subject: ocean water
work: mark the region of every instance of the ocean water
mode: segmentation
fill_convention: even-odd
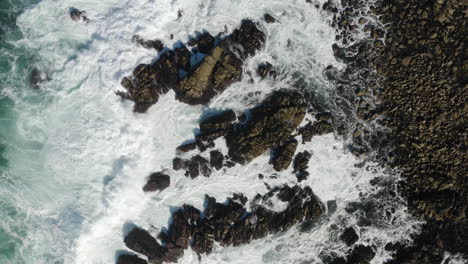
[[[243,166],[239,165],[212,174],[210,178],[200,177],[193,180],[171,170],[176,147],[192,137],[201,115],[206,111],[229,108],[239,113],[256,104],[274,90],[299,86],[314,94],[318,104],[325,109],[334,110],[334,87],[322,74],[329,64],[338,69],[346,67],[333,57],[334,29],[329,25],[330,15],[301,0],[271,0],[267,1],[235,0],[153,0],[131,1],[107,0],[33,0],[27,1],[1,0],[0,7],[0,225],[0,263],[11,264],[33,263],[38,264],[89,264],[114,263],[117,255],[126,250],[123,240],[124,227],[130,223],[146,228],[154,235],[169,223],[170,209],[188,203],[201,209],[205,193],[223,201],[233,193],[240,192],[251,198],[268,190],[257,174],[271,175],[275,172],[268,163],[268,153]],[[382,248],[388,242],[409,239],[409,235],[418,231],[419,222],[408,215],[402,199],[387,195],[387,190],[397,183],[398,174],[388,172],[375,164],[366,163],[351,154],[343,140],[331,134],[313,138],[312,142],[300,146],[298,151],[308,150],[313,153],[309,166],[310,177],[300,185],[309,185],[320,199],[328,206],[326,216],[312,226],[299,226],[244,246],[233,248],[216,247],[214,254],[202,257],[202,263],[321,263],[320,255],[331,252],[343,256],[347,248],[337,238],[346,226],[358,228],[361,243],[377,246],[377,255],[372,263],[382,263],[389,255]],[[246,78],[230,87],[206,106],[189,106],[175,100],[173,92],[166,94],[145,114],[132,113],[132,102],[122,100],[115,94],[120,88],[120,79],[130,74],[137,64],[150,62],[157,54],[153,51],[137,47],[131,41],[132,35],[138,34],[147,39],[160,38],[169,48],[180,40],[184,42],[196,31],[206,30],[215,35],[226,27],[231,32],[243,18],[257,19],[267,35],[266,47],[246,62],[245,73],[254,72],[259,62],[270,61],[278,70],[281,76],[276,80],[260,80],[253,74],[254,84]],[[171,175],[171,187],[160,193],[144,194],[142,190],[146,177],[152,172],[162,170]],[[359,227],[360,216],[344,210],[350,202],[364,202],[370,205],[373,216],[371,224]],[[50,76],[36,91],[29,86],[29,74],[34,67]],[[267,181],[269,185],[297,184],[290,168]],[[86,10],[91,22],[86,24],[73,22],[67,13],[70,7]],[[197,255],[188,250],[178,263],[198,263]],[[276,17],[279,23],[266,24],[260,18],[267,12]],[[376,176],[388,182],[383,188],[369,183]],[[217,146],[225,150],[224,140],[217,140]],[[390,218],[385,213],[392,208],[394,212]],[[183,17],[177,19],[178,10],[183,10]]]

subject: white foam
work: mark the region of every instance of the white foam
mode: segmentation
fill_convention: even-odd
[[[113,93],[121,88],[119,83],[122,77],[130,74],[136,65],[149,62],[157,54],[153,51],[135,47],[131,42],[132,35],[138,34],[147,39],[159,38],[170,47],[178,40],[185,40],[196,30],[206,29],[214,35],[226,26],[231,31],[244,18],[261,18],[266,11],[276,17],[280,23],[261,25],[268,37],[265,49],[247,61],[246,71],[255,72],[258,62],[269,61],[281,72],[289,74],[283,79],[261,81],[253,74],[254,84],[250,84],[247,78],[233,85],[210,103],[209,108],[230,108],[240,112],[256,104],[273,90],[291,87],[292,73],[301,74],[308,86],[325,99],[334,89],[322,76],[323,69],[330,64],[343,67],[334,59],[331,48],[335,34],[321,13],[303,0],[273,0],[266,2],[243,0],[116,1],[68,0],[61,1],[43,0],[23,14],[17,21],[25,36],[19,44],[36,50],[52,73],[52,81],[43,85],[42,104],[36,105],[24,102],[29,93],[11,94],[17,97],[18,125],[17,133],[20,139],[35,143],[35,148],[26,150],[30,160],[28,166],[24,166],[24,157],[10,153],[11,174],[22,178],[24,186],[10,192],[17,197],[17,206],[29,213],[25,223],[28,235],[23,241],[22,256],[25,262],[42,264],[59,262],[83,264],[114,263],[116,250],[125,250],[123,242],[123,227],[126,222],[132,222],[150,230],[155,235],[168,221],[171,208],[188,203],[202,209],[205,193],[221,201],[234,192],[243,192],[249,199],[268,190],[258,174],[270,175],[275,172],[268,162],[268,153],[248,164],[214,172],[210,178],[200,176],[193,180],[170,170],[176,147],[192,136],[204,107],[186,105],[176,101],[173,92],[166,94],[145,114],[132,113],[132,102],[123,102]],[[360,192],[370,192],[368,182],[375,174],[355,167],[356,158],[343,149],[343,142],[329,135],[314,138],[310,144],[300,145],[298,151],[308,150],[313,153],[309,166],[310,178],[301,185],[309,185],[322,201],[336,200],[338,210],[328,221],[306,233],[295,229],[237,248],[216,248],[215,253],[204,258],[204,263],[297,263],[304,260],[315,259],[330,239],[330,227],[345,217],[344,207],[347,201],[358,200]],[[171,175],[171,186],[161,193],[145,194],[141,189],[148,174],[167,169]],[[388,226],[388,231],[362,230],[362,239],[389,241],[406,236],[411,225]],[[68,15],[68,7],[86,10],[91,22],[85,25],[73,22]],[[271,185],[295,184],[296,180],[291,168],[266,182]],[[189,249],[180,263],[193,263],[199,260]],[[183,17],[177,21],[178,9],[183,9]],[[226,152],[226,146],[219,140],[217,146]],[[410,219],[402,211],[401,220]]]

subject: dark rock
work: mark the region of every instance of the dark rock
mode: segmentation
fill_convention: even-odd
[[[31,72],[29,77],[29,81],[30,85],[33,89],[38,89],[40,88],[39,84],[44,81],[48,79],[48,77],[46,73],[41,72],[38,68],[34,67]]]
[[[359,238],[359,237],[353,227],[347,227],[340,237],[340,239],[344,242],[345,242],[348,247],[353,245]]]
[[[350,264],[369,264],[375,255],[375,253],[371,246],[357,245],[351,252],[349,256],[347,258],[347,263]]]
[[[71,8],[70,7],[69,12],[71,19],[77,22],[88,22],[90,21],[88,17],[87,19],[86,12],[87,11],[77,9],[75,8]]]
[[[302,121],[306,112],[307,104],[301,94],[294,92],[276,91],[259,106],[254,108],[249,111],[249,119],[233,128],[226,137],[226,143],[229,149],[228,153],[231,160],[240,163],[248,162],[265,152],[269,148],[283,145],[287,141],[291,134]]]
[[[292,159],[297,148],[298,142],[293,138],[285,143],[285,144],[276,148],[273,155],[274,155],[270,162],[273,166],[273,168],[277,171],[281,171],[287,169],[292,160]]]
[[[125,245],[129,248],[148,257],[151,263],[162,263],[162,258],[165,252],[165,248],[161,247],[159,243],[146,231],[138,228],[134,228],[125,238],[124,241]]]
[[[234,193],[232,199],[232,200],[237,201],[238,201],[243,205],[245,205],[246,204],[248,200],[247,197],[243,196],[245,195],[241,193]]]
[[[150,192],[158,190],[162,191],[168,187],[170,186],[170,177],[167,175],[160,172],[155,173],[151,174],[146,184],[143,188],[143,191],[148,192]]]
[[[250,20],[243,20],[240,27],[233,32],[228,38],[233,42],[239,44],[243,47],[243,51],[244,57],[254,55],[256,51],[261,49],[265,41],[265,34],[257,28],[257,24]]]
[[[232,123],[236,120],[236,114],[231,110],[226,110],[210,117],[202,121],[199,126],[200,128],[200,134],[196,136],[197,140],[202,141],[211,141],[219,137],[224,136],[230,131],[232,127]]]
[[[312,154],[307,151],[303,151],[303,152],[298,153],[294,159],[293,164],[293,171],[294,173],[299,172],[304,172],[307,170],[309,161],[312,156]]]
[[[140,46],[147,49],[154,49],[160,52],[163,50],[164,46],[163,42],[159,40],[145,40],[140,37],[142,36],[137,35],[133,35],[132,38],[132,42],[136,44],[138,46]]]
[[[263,238],[269,234],[289,229],[294,225],[303,221],[315,221],[323,212],[323,206],[309,187],[302,188],[298,186],[292,187],[285,186],[273,190],[263,196],[258,195],[254,201],[252,212],[247,212],[243,204],[247,203],[247,198],[241,194],[235,195],[225,203],[218,203],[216,199],[207,195],[205,201],[204,218],[199,210],[189,205],[185,205],[172,214],[172,219],[166,239],[166,245],[161,251],[157,242],[146,233],[135,235],[139,238],[131,241],[135,240],[139,243],[127,243],[130,239],[126,237],[126,244],[131,246],[135,250],[152,256],[151,260],[171,262],[176,262],[183,254],[183,249],[190,247],[198,254],[211,254],[215,241],[223,246],[237,246],[248,243],[255,239]],[[287,208],[282,212],[271,211],[262,205],[271,203],[271,198],[278,194],[279,199],[288,203]],[[153,247],[157,248],[157,252],[163,252],[162,256],[148,250]],[[139,241],[151,241],[144,243]],[[235,201],[240,199],[241,203]]]
[[[176,151],[183,152],[187,152],[193,150],[197,148],[197,142],[190,142],[192,143],[188,143],[178,146],[176,149]]]
[[[177,47],[174,51],[174,58],[176,65],[176,67],[183,70],[187,72],[189,72],[191,68],[191,61],[190,63],[191,54],[190,52],[185,45],[181,45],[183,46]]]
[[[197,177],[201,174],[206,177],[209,177],[211,173],[211,169],[210,169],[208,160],[199,155],[197,155],[193,157],[188,161],[188,169],[187,173],[192,179]]]
[[[185,161],[178,157],[177,157],[173,159],[173,169],[176,170],[185,169],[187,165]]]
[[[135,255],[131,255],[125,254],[126,255],[121,255],[118,257],[117,264],[147,264],[147,261],[143,259],[142,259]]]
[[[135,103],[134,112],[145,112],[150,106],[158,101],[160,95],[172,89],[176,92],[176,99],[188,104],[206,104],[215,96],[223,91],[231,84],[240,79],[242,72],[243,59],[253,54],[263,45],[265,37],[252,21],[244,20],[239,28],[235,30],[232,34],[224,39],[215,47],[215,38],[208,33],[202,34],[196,42],[200,51],[208,54],[194,69],[191,68],[190,61],[191,54],[185,46],[181,46],[173,50],[162,53],[157,61],[151,65],[143,64],[138,66],[130,77],[124,77],[120,84],[128,90],[128,94],[120,93],[125,98],[132,99]],[[162,49],[162,44],[156,41],[150,42],[142,40],[137,36],[133,40],[140,45],[158,49]],[[180,70],[188,73],[179,75]]]
[[[320,121],[318,122],[310,122],[303,127],[302,126],[299,130],[299,134],[301,134],[303,139],[303,142],[309,142],[311,141],[313,136],[317,135],[321,135],[334,132],[333,131],[333,125],[326,121]]]
[[[216,169],[216,170],[220,170],[222,168],[223,164],[224,158],[223,154],[220,151],[216,150],[215,150],[210,152],[210,166]]]
[[[273,66],[273,65],[268,62],[263,62],[265,63],[260,64],[257,69],[257,74],[263,79],[264,79],[268,76],[275,78],[277,74]]]
[[[299,182],[301,182],[307,179],[309,175],[309,172],[305,171],[301,171],[303,172],[300,172],[296,174],[297,180]]]
[[[276,19],[272,16],[270,14],[266,13],[265,15],[264,13],[264,18],[265,22],[270,23],[272,23],[276,22]]]
[[[197,43],[199,51],[203,53],[207,54],[211,51],[214,46],[215,42],[215,38],[209,33],[207,32],[205,32],[199,36],[198,37]]]

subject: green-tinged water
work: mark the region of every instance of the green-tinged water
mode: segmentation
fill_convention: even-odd
[[[16,20],[23,10],[38,1],[35,0],[0,0],[0,186],[0,263],[4,264],[15,263],[22,264],[20,248],[24,239],[27,235],[27,231],[23,223],[23,219],[27,218],[27,212],[17,206],[15,194],[15,189],[19,188],[23,183],[11,173],[8,155],[16,151],[20,154],[27,148],[28,143],[17,137],[16,128],[16,117],[14,97],[24,96],[23,90],[28,89],[28,74],[31,70],[31,66],[34,60],[34,51],[26,49],[15,43],[22,38],[22,34],[16,24]],[[27,163],[26,158],[23,162]]]

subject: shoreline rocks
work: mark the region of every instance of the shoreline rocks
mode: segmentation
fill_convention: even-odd
[[[240,194],[236,194],[234,198],[228,200],[224,203],[219,203],[212,197],[206,195],[205,206],[203,212],[190,205],[184,205],[172,214],[172,219],[167,232],[163,232],[158,236],[161,240],[162,245],[146,231],[136,228],[132,229],[126,236],[124,240],[127,247],[148,257],[149,263],[158,264],[165,262],[175,262],[183,256],[184,250],[190,248],[198,254],[210,254],[213,250],[215,241],[224,247],[229,246],[239,246],[264,237],[270,234],[284,231],[303,221],[316,221],[324,211],[324,207],[309,187],[302,188],[298,186],[291,187],[286,186],[272,190],[263,196],[259,195],[251,203],[252,212],[248,212],[243,204],[235,202],[246,198]],[[280,212],[269,210],[265,205],[274,197],[288,204],[285,210]],[[118,259],[124,264],[129,263],[123,261],[131,258],[140,261],[141,259],[127,255]]]
[[[191,41],[190,45],[196,45],[197,51],[208,54],[196,65],[190,65],[192,54],[184,44],[172,50],[160,54],[159,59],[152,64],[142,64],[136,67],[132,75],[122,79],[121,84],[128,93],[118,92],[123,98],[135,101],[134,112],[145,112],[149,107],[157,102],[160,95],[172,90],[176,93],[176,100],[192,105],[208,103],[213,97],[222,92],[231,84],[241,79],[243,62],[248,57],[254,55],[256,51],[261,49],[265,41],[265,34],[258,29],[257,25],[252,20],[243,20],[239,28],[235,29],[232,33],[223,39],[215,46],[216,39],[206,32],[199,36],[197,40]],[[137,44],[147,48],[153,48],[162,52],[163,44],[159,41],[146,41],[137,36],[132,40]]]

